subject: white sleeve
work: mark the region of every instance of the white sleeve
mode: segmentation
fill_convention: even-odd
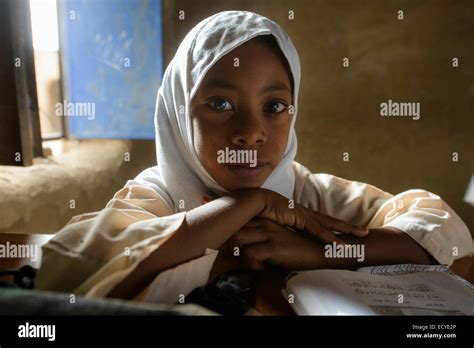
[[[185,218],[185,212],[163,216],[158,216],[167,213],[157,200],[156,194],[149,189],[135,186],[121,189],[102,211],[76,216],[43,247],[41,264],[35,284],[38,289],[70,292],[93,297],[103,297],[130,273],[135,269],[137,265],[165,242],[182,224]],[[161,290],[165,293],[187,294],[194,288],[205,284],[218,251],[207,251],[200,257],[161,273],[154,282],[155,299],[170,299],[169,295],[161,297],[157,295]],[[173,280],[169,282],[159,281],[159,279]]]
[[[182,264],[159,274],[146,290],[141,294],[143,301],[157,303],[174,304],[180,301],[194,289],[199,286],[203,286],[207,283],[211,269],[218,254],[218,250],[206,249],[204,256]]]
[[[359,225],[370,228],[389,226],[397,228],[405,232],[433,256],[439,263],[451,265],[455,259],[471,254],[473,250],[473,243],[471,235],[466,225],[454,211],[438,196],[430,192],[419,189],[410,190],[394,195],[383,191],[371,185],[359,182],[346,180],[327,174],[310,174],[305,184],[304,202],[312,202],[313,208],[318,210],[325,214]]]

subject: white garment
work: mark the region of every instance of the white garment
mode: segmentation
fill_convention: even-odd
[[[43,256],[36,283],[38,289],[72,292],[93,297],[103,297],[144,259],[164,242],[181,226],[186,213],[172,213],[153,189],[138,185],[121,188],[103,211],[75,216],[43,249]],[[296,203],[357,225],[375,227],[391,226],[401,229],[428,251],[439,263],[450,265],[457,259],[473,253],[472,239],[468,229],[460,218],[440,197],[423,190],[410,190],[394,196],[371,185],[343,179],[327,174],[313,174],[302,165],[294,162],[293,167],[296,179],[294,197]],[[181,294],[187,295],[193,289],[206,283],[218,252],[209,248],[202,256],[161,273],[140,296],[140,300],[161,303],[177,303]],[[458,252],[453,254],[453,248],[458,248]]]
[[[144,171],[136,178],[128,182],[127,186],[144,185],[152,188],[162,197],[173,212],[179,212],[179,201],[183,200],[187,211],[202,204],[201,197],[206,196],[210,197],[223,196],[228,192],[216,182],[201,164],[194,149],[192,129],[189,112],[190,102],[208,70],[221,58],[232,50],[258,35],[273,34],[288,62],[293,75],[294,87],[293,95],[294,109],[287,146],[283,158],[261,187],[277,192],[290,199],[294,190],[294,176],[292,165],[297,149],[297,141],[294,126],[297,113],[297,104],[300,81],[300,63],[298,54],[288,35],[274,22],[267,18],[251,12],[243,11],[224,11],[204,19],[191,30],[182,41],[174,57],[165,71],[161,87],[158,92],[155,115],[157,158],[158,165]],[[184,106],[184,112],[180,112],[180,106]]]

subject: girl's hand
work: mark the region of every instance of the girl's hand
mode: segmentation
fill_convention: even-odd
[[[291,230],[273,221],[267,219],[255,218],[236,233],[228,241],[229,252],[235,254],[235,248],[239,248],[239,257],[244,267],[254,270],[263,270],[268,263],[282,268],[286,270],[296,270],[317,269],[324,253],[322,245],[315,241],[297,232]]]
[[[336,231],[347,234],[352,234],[359,237],[367,236],[369,230],[362,227],[355,226],[343,221],[307,208],[299,204],[295,203],[291,208],[287,198],[279,194],[272,191],[259,188],[264,195],[265,207],[257,217],[271,220],[282,226],[287,226],[300,231],[303,231],[315,237],[325,243],[333,243],[331,242],[344,243],[338,238],[337,238],[333,231]]]

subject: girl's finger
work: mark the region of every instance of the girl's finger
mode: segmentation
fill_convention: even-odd
[[[258,243],[263,242],[268,240],[268,234],[263,230],[259,228],[242,228],[232,236],[229,240],[229,244],[232,250],[236,247],[240,248],[241,247],[250,244]]]
[[[330,244],[334,242],[344,245],[345,244],[343,241],[336,237],[336,235],[332,232],[326,229],[322,226],[316,221],[311,219],[310,219],[306,222],[305,226],[304,231],[315,237],[322,242]]]
[[[244,262],[250,269],[255,270],[261,270],[265,269],[265,262],[270,261],[273,253],[272,251],[271,244],[267,242],[262,242],[260,243],[253,244],[246,246],[243,250]]]
[[[315,216],[317,220],[320,225],[327,229],[336,231],[348,234],[353,234],[360,237],[366,236],[369,232],[368,229],[350,224],[342,220],[317,212],[313,211],[311,215]]]
[[[245,226],[244,228],[251,227],[262,227],[264,224],[266,219],[262,218],[254,217],[256,218],[251,219]]]

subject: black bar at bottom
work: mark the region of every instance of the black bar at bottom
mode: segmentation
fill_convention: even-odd
[[[284,343],[293,344],[297,343],[360,344],[376,343],[381,344],[461,344],[472,347],[474,340],[474,317],[417,317],[413,316],[393,317],[372,317],[368,316],[358,317],[333,316],[329,317],[228,317],[186,316],[60,316],[29,317],[23,316],[0,317],[0,344],[2,348],[9,344],[50,343],[79,344],[83,343],[94,344],[125,344],[190,343],[221,344],[225,342],[231,343]],[[46,327],[35,327],[31,325],[54,325],[54,341],[47,337]],[[39,335],[42,331],[44,337],[18,337]]]

